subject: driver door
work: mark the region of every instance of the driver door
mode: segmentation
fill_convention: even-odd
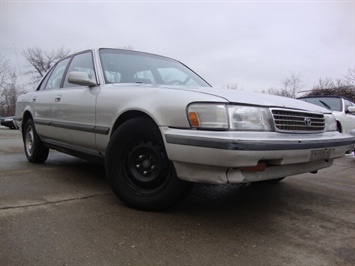
[[[96,98],[101,87],[98,86],[91,87],[72,84],[68,82],[68,74],[73,71],[85,72],[88,73],[89,77],[97,83],[92,52],[88,51],[73,56],[63,81],[62,87],[55,96],[55,103],[53,106],[52,121],[52,125],[59,129],[55,137],[61,146],[65,145],[66,147],[87,153],[96,153],[95,134],[95,110]]]

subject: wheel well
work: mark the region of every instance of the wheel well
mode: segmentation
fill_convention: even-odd
[[[23,116],[21,127],[21,131],[23,132],[24,127],[26,123],[29,119],[32,119],[32,116],[30,112],[28,111],[26,111]]]
[[[341,123],[338,121],[337,122],[337,130],[340,132],[344,131],[342,129]]]
[[[138,111],[129,111],[127,112],[122,114],[116,121],[113,127],[111,133],[111,137],[114,132],[115,132],[117,128],[125,122],[134,118],[139,117],[145,117],[149,119],[153,123],[156,125],[155,121],[148,115],[145,113]]]

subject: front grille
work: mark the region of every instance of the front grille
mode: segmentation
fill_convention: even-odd
[[[324,131],[325,127],[325,122],[324,115],[320,113],[314,113],[298,111],[285,109],[271,109],[275,126],[276,131],[287,132],[320,132]]]

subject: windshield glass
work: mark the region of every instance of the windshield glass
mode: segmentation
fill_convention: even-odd
[[[315,97],[313,98],[305,98],[301,100],[303,100],[310,103],[315,104],[324,108],[324,107],[330,110],[335,111],[342,111],[342,105],[341,100],[340,98],[322,97]]]
[[[179,62],[172,59],[161,56],[126,50],[106,49],[100,49],[100,57],[106,83],[140,83],[151,84],[174,85],[209,87],[209,84],[187,67]]]

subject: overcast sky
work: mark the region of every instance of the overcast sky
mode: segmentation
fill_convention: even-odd
[[[283,80],[292,72],[301,74],[306,89],[310,89],[321,78],[343,78],[350,68],[355,68],[355,0],[342,1],[222,1],[16,1],[1,1],[1,22],[0,29],[1,55],[9,58],[17,71],[24,72],[28,69],[21,53],[25,48],[38,47],[49,52],[62,46],[73,52],[93,47],[119,47],[130,46],[135,50],[155,53],[174,58],[188,65],[215,87],[220,87],[229,83],[238,84],[239,88],[249,91],[258,91],[272,87],[280,87]]]

